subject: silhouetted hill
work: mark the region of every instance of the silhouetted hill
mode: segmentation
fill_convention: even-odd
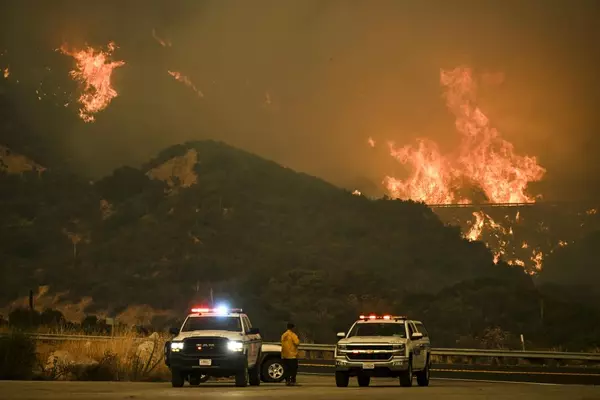
[[[532,315],[520,309],[519,302],[538,296],[535,287],[521,268],[493,263],[493,256],[483,243],[464,240],[459,228],[446,226],[428,206],[410,201],[371,200],[219,142],[205,141],[170,147],[139,169],[125,167],[94,183],[56,171],[5,171],[0,175],[1,259],[0,279],[3,283],[0,299],[5,304],[43,287],[35,303],[65,310],[77,317],[90,312],[142,320],[163,320],[182,316],[189,304],[210,302],[211,290],[216,300],[244,307],[268,336],[274,338],[287,320],[294,320],[307,338],[331,342],[335,330],[343,330],[362,312],[412,312],[425,321],[441,343],[451,343],[460,335],[478,335],[483,327],[507,325],[506,329],[519,329]],[[548,334],[543,328],[531,330],[542,338]],[[468,285],[464,282],[486,282],[479,291],[477,283]],[[447,318],[457,318],[454,328]]]

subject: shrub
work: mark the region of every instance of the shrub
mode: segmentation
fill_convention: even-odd
[[[14,333],[7,336],[0,337],[0,380],[7,380],[30,379],[32,375],[34,365],[36,361],[36,347],[34,341],[25,335],[18,333]]]

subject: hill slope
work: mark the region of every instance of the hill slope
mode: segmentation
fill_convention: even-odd
[[[11,286],[1,294],[3,303],[25,294],[31,286],[49,285],[51,293],[64,293],[61,301],[78,302],[89,296],[87,311],[104,310],[114,315],[131,305],[145,304],[157,309],[184,310],[191,301],[207,301],[211,287],[216,296],[253,310],[261,319],[272,318],[317,321],[305,314],[318,315],[330,322],[383,300],[391,307],[408,292],[433,292],[466,279],[513,274],[506,267],[493,265],[491,253],[480,243],[463,240],[458,229],[446,227],[427,206],[410,202],[380,200],[376,201],[353,195],[316,178],[299,173],[218,142],[209,141],[184,144],[167,149],[141,169],[122,168],[95,184],[50,171],[1,176],[3,237],[10,238],[1,244],[3,263],[0,277]]]

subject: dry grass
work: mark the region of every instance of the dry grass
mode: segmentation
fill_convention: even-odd
[[[48,379],[90,380],[147,381],[167,380],[170,375],[163,358],[163,348],[167,337],[156,334],[149,337],[141,337],[130,333],[128,334],[120,334],[118,338],[107,340],[83,340],[37,343],[37,352],[41,375]],[[81,332],[68,332],[72,334],[84,334]]]

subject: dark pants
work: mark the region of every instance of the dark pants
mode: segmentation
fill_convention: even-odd
[[[286,374],[285,377],[286,382],[291,383],[296,383],[296,378],[298,367],[298,360],[296,359],[283,359],[284,366]]]

